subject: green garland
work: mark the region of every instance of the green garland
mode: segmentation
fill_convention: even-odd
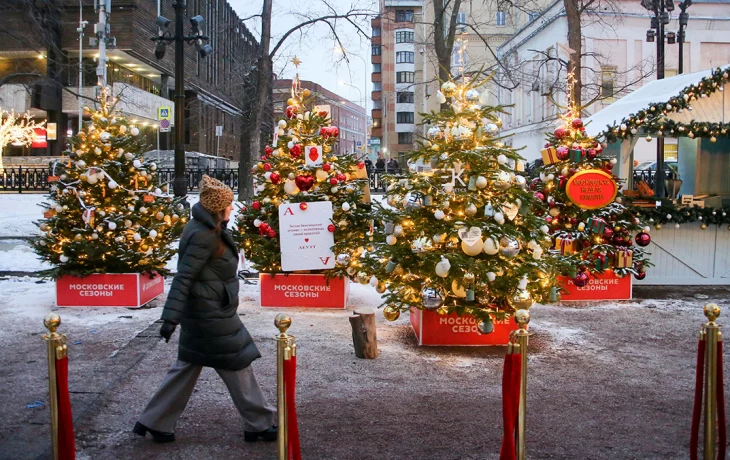
[[[663,225],[674,224],[701,223],[704,230],[711,225],[730,225],[730,206],[719,208],[692,206],[694,207],[680,207],[667,203],[663,203],[660,207],[654,208],[635,208],[635,212],[642,217],[642,219],[659,228]]]
[[[693,111],[692,102],[698,99],[705,98],[718,91],[723,91],[723,87],[730,77],[730,67],[723,69],[717,67],[710,76],[704,78],[698,83],[687,86],[677,95],[671,98],[667,102],[651,103],[648,108],[640,110],[622,119],[620,123],[607,126],[606,130],[598,135],[604,137],[608,143],[630,138],[639,134],[673,137],[708,138],[711,142],[715,142],[718,137],[729,137],[730,123],[721,123],[701,122],[693,120],[689,123],[677,122],[664,117],[670,113],[681,113],[685,110]]]

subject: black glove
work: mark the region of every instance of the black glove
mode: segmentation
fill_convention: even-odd
[[[160,332],[160,336],[164,338],[166,343],[169,342],[170,339],[175,330],[177,325],[174,323],[170,321],[164,321],[163,325],[161,327]]]

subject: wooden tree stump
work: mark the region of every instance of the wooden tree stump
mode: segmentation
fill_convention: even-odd
[[[349,318],[352,329],[352,336],[356,357],[363,359],[374,359],[378,356],[377,337],[376,330],[375,313],[374,309],[362,308],[364,309],[356,309]]]

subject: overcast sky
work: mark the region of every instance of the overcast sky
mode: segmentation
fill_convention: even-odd
[[[294,67],[289,61],[295,54],[302,62],[299,68],[300,79],[313,81],[345,98],[362,105],[362,98],[369,98],[370,90],[370,43],[366,38],[359,36],[355,27],[342,20],[337,23],[338,34],[350,58],[349,64],[341,61],[341,55],[334,52],[338,47],[331,32],[326,24],[321,23],[309,29],[303,34],[292,34],[285,42],[274,62],[275,71],[280,78],[292,78],[295,71]],[[274,0],[273,7],[272,36],[272,49],[286,31],[306,20],[302,15],[319,16],[326,14],[327,10],[325,4],[320,0]],[[378,5],[370,0],[330,0],[329,4],[341,14],[354,8],[375,11]],[[260,0],[228,0],[241,18],[245,18],[261,12],[262,4]],[[258,17],[246,21],[247,27],[256,37],[260,39],[261,22]],[[358,22],[366,33],[370,34],[369,18],[359,18]],[[340,85],[341,80],[358,88]]]

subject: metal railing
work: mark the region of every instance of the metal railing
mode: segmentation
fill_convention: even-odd
[[[0,192],[46,192],[50,190],[49,176],[60,175],[59,171],[52,172],[50,168],[28,167],[8,167],[0,171]],[[209,169],[203,169],[185,170],[189,192],[199,191],[199,184],[204,174],[217,179],[233,189],[238,191],[239,181],[238,169]],[[386,186],[383,179],[384,172],[371,170],[368,174],[371,193],[384,193]],[[158,179],[161,184],[172,183],[174,176],[174,168],[162,168],[157,170]]]

